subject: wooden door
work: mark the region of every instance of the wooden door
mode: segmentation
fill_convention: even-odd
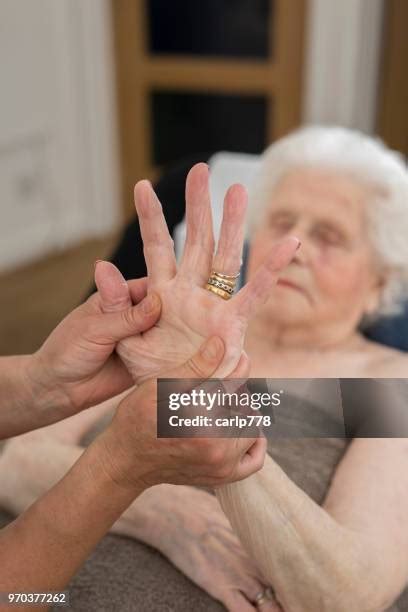
[[[204,140],[208,150],[211,145],[229,150],[243,150],[251,153],[260,152],[268,143],[290,131],[300,123],[301,111],[302,71],[306,5],[306,0],[217,0],[171,0],[112,0],[114,20],[118,94],[120,121],[122,180],[125,216],[133,213],[133,185],[141,178],[154,178],[164,165],[189,152],[195,146],[200,147],[193,137]],[[165,30],[167,19],[170,23],[176,11],[186,10],[186,19],[194,20],[191,7],[207,7],[207,15],[201,15],[201,20],[212,19],[218,30],[224,27],[217,43],[221,47],[227,39],[233,53],[213,53],[213,49],[197,52],[200,46],[206,47],[206,40],[197,43],[194,37],[190,40],[191,52],[187,50]],[[231,20],[226,19],[225,24],[217,22],[217,15],[211,15],[211,5],[215,14],[221,3],[226,11],[241,6],[241,23],[238,14],[234,13],[238,35],[247,36],[248,29],[254,28],[254,47],[261,47],[260,38],[265,37],[264,56],[250,49],[247,56],[238,47],[234,49],[234,33],[227,30]],[[195,116],[195,125],[183,124],[185,142],[183,146],[183,130],[177,133],[177,126],[172,126],[172,111],[183,113]],[[155,42],[154,24],[152,20],[160,7],[162,11],[169,11],[168,16],[162,15],[161,40]],[[218,108],[224,110],[220,125],[209,124],[205,108]],[[257,124],[253,128],[242,119],[247,111]],[[171,47],[171,52],[164,48],[157,52],[152,48],[155,44]],[[197,116],[201,112],[207,123],[202,127]],[[205,25],[194,23],[199,35]],[[226,125],[236,113],[236,125]],[[214,135],[214,145],[208,137],[208,131]],[[260,17],[256,26],[255,18],[257,10]],[[220,133],[224,130],[226,134],[225,141]],[[246,14],[249,23],[243,23]],[[218,113],[214,110],[214,122]]]
[[[407,33],[408,21],[408,0],[385,0],[385,18],[383,44],[383,53],[381,69],[377,131],[386,144],[392,148],[398,150],[408,157],[408,37]]]

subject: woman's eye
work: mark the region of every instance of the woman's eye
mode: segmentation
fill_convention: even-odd
[[[338,233],[328,230],[321,230],[316,232],[317,238],[319,241],[330,246],[341,246],[343,242],[342,238]]]
[[[276,231],[281,232],[285,232],[289,231],[293,224],[291,220],[287,219],[282,219],[280,220],[271,220],[270,225],[271,228]]]

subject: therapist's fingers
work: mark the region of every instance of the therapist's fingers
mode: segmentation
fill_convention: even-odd
[[[150,182],[146,180],[142,180],[137,183],[134,190],[135,205],[138,216],[141,234],[143,241],[144,254],[149,278],[149,283],[155,284],[155,283],[172,279],[176,273],[176,260],[174,250],[174,244],[169,232],[163,213],[161,204],[154,191]]]
[[[225,346],[223,340],[217,336],[212,336],[205,341],[197,352],[183,364],[170,369],[165,372],[164,378],[185,380],[196,379],[207,379],[213,374],[221,362],[225,352]]]
[[[267,447],[267,441],[265,437],[261,436],[256,439],[247,451],[245,455],[241,458],[240,473],[242,479],[257,471],[262,468],[264,463]]]
[[[255,273],[254,277],[230,300],[229,304],[236,315],[248,319],[254,315],[257,309],[261,306],[268,300],[279,277],[282,271],[291,261],[300,245],[299,238],[292,236],[281,241],[273,246],[264,262]]]
[[[209,184],[209,170],[206,163],[198,163],[191,168],[186,180],[186,239],[179,269],[179,275],[201,286],[207,281],[210,272],[214,250],[214,239]]]
[[[118,312],[124,310],[132,305],[132,301],[128,285],[121,273],[114,264],[107,261],[98,261],[95,265],[95,283],[99,294],[102,311],[106,313],[111,312]]]
[[[246,352],[242,351],[240,358],[237,365],[233,371],[224,378],[228,379],[248,379],[250,372],[250,361],[248,356]]]
[[[114,264],[106,261],[97,261],[95,268],[95,281],[98,291],[101,308],[104,314],[103,320],[101,324],[105,326],[108,337],[114,337],[118,340],[149,329],[156,321],[160,312],[160,300],[155,293],[146,296],[147,281],[145,278],[127,282]],[[137,306],[132,305],[137,302]]]
[[[228,275],[234,275],[240,271],[244,238],[244,232],[245,216],[248,196],[245,187],[240,184],[235,184],[230,187],[224,199],[223,217],[218,245],[213,264],[213,269],[218,272]]]
[[[160,315],[161,307],[161,302],[159,297],[156,293],[152,292],[141,302],[137,305],[128,307],[122,310],[97,314],[91,323],[84,318],[84,337],[87,339],[100,345],[107,344],[109,345],[114,344],[130,336],[138,334],[151,328],[157,321]]]
[[[113,263],[101,260],[98,260],[95,265],[95,281],[99,294],[99,300],[102,306],[103,312],[114,311],[118,311],[133,304],[135,305],[142,301],[147,295],[148,278],[144,277],[126,281],[123,276]]]

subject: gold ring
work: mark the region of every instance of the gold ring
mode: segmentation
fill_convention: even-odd
[[[220,280],[213,275],[208,279],[207,284],[210,285],[217,287],[223,290],[232,295],[234,291],[234,285],[225,282]]]
[[[215,286],[207,283],[206,287],[205,288],[211,292],[212,292],[225,300],[229,300],[232,296],[231,294],[226,291]]]
[[[227,275],[222,273],[216,272],[218,271],[213,270],[212,273],[215,274],[221,278],[227,280],[234,280],[240,275],[240,271],[234,275]]]
[[[239,275],[239,271],[236,275],[228,275],[212,270],[209,278],[207,281],[205,288],[210,291],[222,298],[226,300],[230,299],[233,295],[236,284],[236,280]]]

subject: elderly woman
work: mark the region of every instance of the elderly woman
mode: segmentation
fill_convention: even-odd
[[[356,438],[352,439],[327,439],[269,440],[269,455],[262,469],[244,481],[216,489],[228,522],[215,496],[195,488],[161,485],[147,490],[114,526],[114,532],[132,536],[157,548],[195,582],[231,610],[271,610],[323,612],[379,612],[390,608],[408,583],[408,441],[404,438]],[[306,128],[286,137],[267,150],[250,199],[250,254],[247,273],[250,280],[271,244],[292,235],[300,238],[301,246],[279,280],[275,291],[250,323],[245,335],[245,350],[251,361],[251,376],[270,378],[404,378],[408,370],[408,356],[368,340],[360,333],[366,322],[380,315],[396,312],[406,294],[408,262],[408,173],[402,161],[381,144],[361,134],[338,128]],[[17,513],[64,473],[81,452],[80,439],[100,413],[98,408],[69,422],[31,435],[31,447],[17,439],[8,446],[0,466],[3,489],[1,503]],[[186,320],[175,319],[162,322],[173,327],[172,339],[163,345],[159,360],[173,364],[189,353],[196,342],[196,333]],[[186,219],[202,246],[201,258],[205,260],[211,247],[208,183],[203,171],[196,194],[200,202],[194,223]],[[235,271],[242,232],[241,214],[236,214],[223,238],[230,258],[219,259],[220,269],[229,274]],[[114,309],[126,300],[117,272],[100,263],[96,279],[101,292],[109,295]],[[163,241],[161,264],[164,276],[169,270],[168,245],[156,207],[151,208],[151,227],[155,226],[155,238]],[[140,352],[129,341],[119,353],[135,377],[134,364],[140,362]],[[238,337],[243,331],[234,327],[237,337],[230,336],[229,367],[240,358]],[[191,276],[198,273],[202,264],[200,258],[190,262]],[[398,602],[407,609],[406,591]],[[143,194],[139,192],[138,212],[143,208]],[[169,304],[176,303],[177,296],[166,295]],[[143,241],[150,240],[142,227]],[[198,314],[206,321],[206,311]]]

